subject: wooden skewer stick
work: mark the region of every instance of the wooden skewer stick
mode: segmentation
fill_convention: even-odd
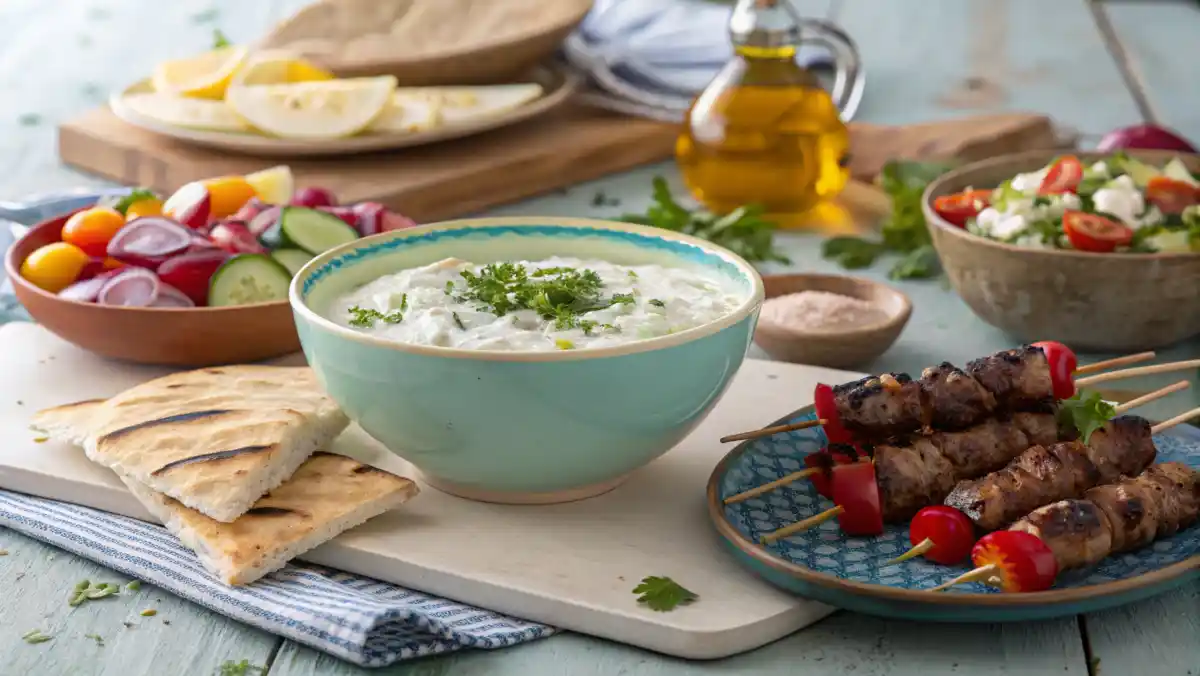
[[[943,591],[959,584],[980,581],[991,582],[992,578],[995,578],[995,573],[997,569],[997,564],[988,564],[990,565],[980,567],[963,574],[945,583],[929,589],[928,591],[933,592]]]
[[[1151,427],[1152,434],[1158,434],[1173,427],[1186,422],[1200,416],[1200,407],[1198,407],[1155,425]]]
[[[722,443],[734,441],[738,441],[758,438],[786,432],[806,429],[823,425],[827,422],[824,420],[818,419],[796,423],[774,426],[725,436],[720,439]]]
[[[1181,381],[1152,392],[1146,394],[1119,405],[1114,408],[1115,414],[1121,414],[1129,410],[1166,396],[1173,393],[1190,387],[1189,381]]]
[[[931,538],[926,538],[918,544],[900,556],[887,561],[882,565],[886,566],[902,562],[920,556],[925,553],[934,548],[935,544]]]
[[[1149,351],[1101,361],[1079,367],[1073,373],[1074,376],[1080,376],[1121,366],[1125,366],[1152,360],[1157,354],[1152,351]]]
[[[1191,369],[1200,368],[1200,359],[1196,359],[1134,368],[1108,372],[1077,380],[1074,385],[1080,388],[1104,382],[1147,375],[1172,372]]]
[[[724,504],[735,504],[771,491],[779,487],[807,478],[822,470],[814,467],[792,473],[781,478],[735,495],[729,497],[724,500]]]
[[[760,536],[760,542],[765,545],[773,543],[791,535],[817,526],[836,517],[844,511],[844,507],[836,506],[825,511],[789,525],[767,534]]]

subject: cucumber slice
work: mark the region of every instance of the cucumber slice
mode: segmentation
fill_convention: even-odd
[[[208,305],[212,307],[241,305],[286,300],[292,276],[285,267],[268,255],[258,254],[241,254],[230,259],[217,269],[210,281]]]
[[[295,276],[304,265],[315,256],[303,250],[290,248],[281,248],[271,252],[270,256],[288,270],[291,275]]]
[[[1200,184],[1179,158],[1174,158],[1165,165],[1162,173],[1168,178],[1187,183],[1195,187],[1200,185]]]
[[[339,218],[330,214],[317,210],[299,207],[286,207],[282,211],[279,221],[279,239],[282,246],[298,248],[315,255],[322,253],[337,246],[359,239],[358,232]],[[265,236],[272,231],[268,230]]]

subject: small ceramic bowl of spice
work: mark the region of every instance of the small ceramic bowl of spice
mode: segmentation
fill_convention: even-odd
[[[899,336],[911,315],[911,302],[906,295],[886,285],[864,279],[838,275],[808,274],[764,275],[766,299],[762,307],[754,336],[755,342],[774,359],[833,368],[851,368],[867,363],[887,351]]]

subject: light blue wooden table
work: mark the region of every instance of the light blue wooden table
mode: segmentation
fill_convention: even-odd
[[[916,122],[987,111],[1024,110],[1048,113],[1094,140],[1109,128],[1145,119],[1167,124],[1200,140],[1200,90],[1194,85],[1200,56],[1200,5],[1190,1],[982,0],[796,0],[806,14],[836,18],[858,41],[871,74],[861,120],[884,123]],[[507,650],[465,654],[405,664],[378,673],[409,676],[500,676],[738,674],[973,675],[1018,674],[1200,676],[1200,584],[1168,596],[1114,611],[1054,621],[1008,625],[938,625],[882,620],[845,612],[760,650],[718,662],[691,663],[577,635],[562,635]],[[58,165],[54,148],[54,124],[104,100],[107,92],[142,75],[149,64],[205,48],[217,26],[235,40],[250,40],[300,0],[6,0],[0,4],[0,23],[8,30],[0,48],[0,177],[0,200],[78,185],[104,185]],[[148,591],[159,614],[149,619],[122,603],[93,603],[69,611],[65,593],[78,579],[105,579],[105,571],[91,563],[0,528],[0,588],[5,589],[0,620],[0,674],[115,676],[214,674],[226,659],[268,666],[271,676],[366,673],[293,643],[244,626],[156,590]],[[957,362],[1012,344],[1012,340],[976,319],[959,299],[937,282],[902,283],[916,305],[910,325],[894,348],[866,369],[915,370],[944,358]],[[645,207],[653,174],[676,175],[668,163],[615,176],[554,195],[494,210],[490,214],[611,215]],[[818,254],[816,237],[789,237],[786,246],[799,270],[834,271]],[[29,646],[19,636],[35,625],[59,627],[55,641]],[[1200,341],[1166,351],[1168,357],[1200,356]],[[622,199],[619,207],[593,207],[592,198],[598,191]],[[1150,415],[1175,413],[1189,401],[1182,396]],[[1138,384],[1146,390],[1169,379]],[[103,636],[103,648],[85,634]]]

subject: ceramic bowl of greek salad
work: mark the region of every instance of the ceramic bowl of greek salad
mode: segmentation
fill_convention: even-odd
[[[16,295],[32,318],[65,340],[104,356],[135,362],[194,367],[265,359],[300,350],[287,296],[292,278],[309,259],[333,247],[384,231],[408,228],[416,223],[376,202],[341,204],[330,190],[315,186],[298,188],[287,165],[240,176],[223,176],[190,182],[167,195],[142,187],[35,226],[9,249],[4,263]]]
[[[951,285],[979,317],[1019,338],[1049,337],[1094,352],[1157,349],[1200,334],[1200,314],[1190,310],[1200,304],[1200,156],[1170,151],[1131,150],[1123,152],[1065,154],[1053,151],[1036,151],[998,157],[966,165],[939,177],[924,193],[923,208],[931,238]]]

